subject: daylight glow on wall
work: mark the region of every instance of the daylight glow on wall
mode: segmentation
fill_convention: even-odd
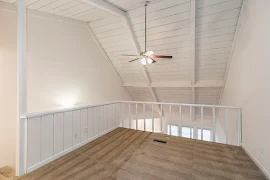
[[[64,107],[62,108],[70,108],[74,107],[74,102],[71,100],[63,100],[62,104],[60,104]]]
[[[58,104],[63,108],[71,108],[75,106],[78,102],[78,93],[72,92],[68,93],[62,93],[57,97],[55,101],[56,101],[56,104]]]

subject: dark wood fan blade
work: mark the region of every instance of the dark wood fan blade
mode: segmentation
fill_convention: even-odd
[[[157,55],[153,55],[152,58],[158,58],[171,59],[173,58],[173,56],[169,56]]]
[[[127,62],[132,62],[140,59],[141,58],[137,58],[129,61]]]
[[[150,58],[154,61],[151,63],[156,63],[156,59],[155,61],[153,58]]]
[[[139,55],[134,55],[124,54],[120,54],[123,56],[141,56]]]

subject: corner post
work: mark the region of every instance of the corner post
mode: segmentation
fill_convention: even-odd
[[[26,90],[26,46],[26,4],[25,0],[19,0],[17,6],[18,7],[17,12],[17,48],[17,104],[17,128],[16,130],[17,134],[16,153],[16,176],[20,176],[26,173],[26,145],[25,146],[26,139],[25,134],[26,136],[26,109],[27,105],[26,101],[27,97]]]

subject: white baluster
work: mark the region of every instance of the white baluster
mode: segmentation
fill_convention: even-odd
[[[170,104],[169,109],[170,116],[169,123],[169,128],[170,126],[169,131],[169,135],[171,135],[171,126],[172,112],[172,108]]]
[[[143,104],[143,108],[144,116],[144,131],[146,131],[146,115],[145,104]]]
[[[226,135],[226,144],[228,144],[228,108],[226,108],[225,111],[225,121],[226,125],[225,129]]]
[[[178,130],[178,136],[181,136],[182,138],[182,108],[183,107],[179,106],[179,120],[180,124]]]
[[[203,127],[204,122],[203,124],[203,107],[201,107],[201,140],[203,140],[203,134],[204,136],[203,132],[204,128]]]
[[[152,103],[152,132],[154,132],[154,105]]]
[[[241,146],[242,144],[242,120],[241,113],[241,109],[239,109],[238,112],[238,146]]]
[[[131,130],[131,104],[129,102],[129,127]]]
[[[216,142],[215,137],[216,122],[216,113],[214,112],[216,112],[215,108],[212,108],[212,111],[213,115],[212,113],[213,118],[213,122],[212,125],[213,123],[212,128],[212,141],[215,142]]]
[[[138,130],[138,104],[136,102],[136,130]]]
[[[193,120],[192,117],[193,119],[192,112],[192,106],[190,106],[190,138],[192,138],[192,132],[193,124]]]
[[[124,112],[124,103],[122,103],[122,107],[121,110],[122,108],[121,112],[122,111],[121,115],[122,113],[122,118],[121,116],[122,122],[122,127],[124,127],[124,121],[125,117]],[[110,117],[109,115],[108,117]]]
[[[161,103],[160,110],[160,125],[161,133],[163,133],[162,122],[163,124],[162,120],[163,122],[162,118],[163,114],[163,106]]]

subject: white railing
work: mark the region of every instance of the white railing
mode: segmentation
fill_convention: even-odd
[[[119,127],[120,113],[118,113],[119,107],[118,109],[119,102],[111,102],[103,104],[81,107],[47,112],[28,114],[26,117],[25,151],[24,160],[25,173],[30,172],[60,157],[105,134]]]
[[[189,133],[190,133],[189,137],[195,139],[200,138],[193,135],[195,134],[194,127],[201,129],[201,135],[200,139],[204,140],[204,129],[211,129],[211,136],[212,136],[210,141],[241,146],[242,138],[242,126],[241,109],[240,107],[228,106],[209,105],[197,104],[190,104],[172,103],[150,102],[121,101],[122,107],[122,114],[124,114],[124,118],[120,121],[122,122],[121,126],[126,128],[130,128],[138,130],[146,130],[146,121],[151,119],[151,125],[152,129],[148,130],[148,131],[165,133],[171,135],[171,131],[172,125],[178,125],[178,136],[182,136],[182,126],[190,128]],[[217,140],[216,130],[217,124],[216,126],[217,114],[221,122],[218,122],[224,125],[224,132],[225,142],[222,142],[222,140]],[[154,130],[155,124],[155,120],[153,120],[158,118],[154,114],[154,105],[158,107],[159,120],[160,130],[158,131]],[[211,118],[208,117],[208,125],[204,125],[204,110],[208,108],[208,113],[209,115],[209,108],[211,111]],[[234,121],[235,127],[230,126],[236,130],[237,136],[234,131],[232,135],[236,137],[229,138],[229,132],[231,131],[229,128],[229,123]],[[174,121],[175,122],[171,123],[172,113],[172,107],[177,107],[178,119],[174,117]],[[183,114],[182,109],[185,107],[189,109],[188,117],[184,123],[183,121]],[[142,105],[143,109],[143,118],[138,118],[138,105]],[[148,105],[148,111],[152,112],[151,117],[145,115],[146,105]],[[233,118],[229,118],[229,110],[234,110],[233,114],[237,116]],[[135,110],[135,116],[131,116],[131,105],[135,105],[134,112]],[[143,121],[143,128],[139,129],[138,122],[139,119]],[[123,110],[124,104],[128,105],[128,115]],[[164,121],[164,107],[167,106],[167,117]],[[124,124],[125,119],[125,115],[128,116],[128,126]],[[196,107],[199,111],[199,119],[196,119]],[[131,127],[132,124],[131,121],[135,121],[136,127]],[[230,142],[230,139],[235,139],[236,143]],[[169,133],[166,129],[167,125],[169,125]],[[224,110],[224,117],[221,117]],[[222,135],[222,131],[218,133]],[[212,123],[209,126],[209,121]],[[188,118],[189,122],[186,122]]]
[[[216,115],[220,116],[220,109],[225,109],[225,143],[229,144],[229,122],[234,121],[229,119],[229,110],[236,110],[238,115],[237,120],[237,142],[240,147],[241,143],[241,109],[237,107],[225,106],[218,106],[194,104],[164,103],[156,102],[117,101],[113,102],[97,105],[47,112],[28,114],[26,117],[25,130],[26,128],[25,140],[24,159],[25,173],[30,172],[54,160],[111,131],[120,126],[122,127],[154,132],[172,134],[172,124],[178,125],[178,135],[182,137],[182,126],[189,127],[191,138],[197,138],[190,129],[196,127],[201,129],[201,139],[203,139],[204,133],[203,129],[211,129],[212,135],[211,142],[220,142],[216,140]],[[209,128],[209,117],[204,118],[211,108],[212,126]],[[196,108],[200,110],[200,119],[196,120]],[[170,125],[167,133],[167,125]],[[177,122],[171,121],[176,119]],[[173,120],[173,115],[176,115]],[[207,112],[204,111],[208,108]],[[204,124],[208,121],[207,125]]]

